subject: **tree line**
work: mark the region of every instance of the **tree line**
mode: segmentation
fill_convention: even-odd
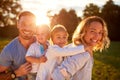
[[[81,20],[86,17],[91,16],[99,16],[103,18],[107,24],[109,33],[109,36],[112,41],[120,41],[120,36],[119,38],[120,31],[119,33],[120,27],[120,6],[115,4],[113,0],[109,0],[101,7],[97,6],[96,4],[90,3],[87,5],[86,4],[84,11],[83,9],[83,13],[82,17],[78,17],[75,10],[73,9],[71,9],[68,11],[64,8],[60,10],[58,14],[54,14],[52,17],[50,14],[51,11],[52,13],[52,10],[49,10],[47,14],[49,15],[47,15],[50,19],[50,26],[52,27],[57,24],[61,24],[65,26],[67,29],[70,37],[68,38],[71,39],[71,37],[75,29]],[[16,16],[22,9],[21,5],[17,2],[19,0],[16,0],[16,2],[12,0],[8,3],[8,2],[6,3],[7,0],[2,0],[0,1],[0,37],[12,37],[12,38],[16,36],[17,36],[17,31],[16,27],[13,26],[16,26]],[[14,15],[14,17],[12,17],[11,19],[10,14]],[[2,1],[2,4],[1,2]]]

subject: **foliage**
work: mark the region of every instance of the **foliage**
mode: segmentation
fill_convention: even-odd
[[[52,18],[51,21],[50,25],[51,23],[51,27],[52,27],[57,24],[60,24],[65,26],[68,31],[70,37],[68,38],[71,39],[71,37],[74,31],[78,24],[78,20],[82,20],[81,19],[77,17],[75,10],[71,9],[71,10],[67,12],[65,9],[62,9],[59,14],[55,14]]]
[[[120,21],[119,23],[120,19],[120,6],[113,4],[115,3],[111,0],[107,1],[105,5],[104,5],[102,9],[101,18],[102,16],[107,23],[109,31],[109,35],[111,39],[111,40],[115,40],[120,41],[120,37],[118,37],[120,33],[119,31],[120,29]]]
[[[100,8],[96,5],[92,3],[88,4],[90,5],[86,5],[86,6],[83,12],[84,12],[83,15],[83,17],[96,16],[94,15],[99,16],[100,14]]]
[[[19,4],[18,0],[0,0],[0,27],[4,27],[12,24],[15,24],[16,20],[16,17],[17,15],[20,11],[22,9],[20,4]]]

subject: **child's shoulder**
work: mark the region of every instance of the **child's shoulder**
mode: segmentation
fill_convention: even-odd
[[[37,46],[39,44],[37,42],[33,42],[30,46]]]
[[[60,46],[56,45],[49,45],[49,48],[58,48]]]

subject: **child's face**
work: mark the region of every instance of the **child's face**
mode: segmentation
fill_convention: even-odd
[[[36,36],[37,40],[40,44],[46,44],[47,40],[49,39],[49,35],[48,32],[45,31],[41,29],[42,30],[37,30]]]
[[[100,41],[101,43],[101,41],[103,34],[103,27],[101,23],[99,22],[92,22],[88,28],[87,27],[86,32],[84,36],[84,41],[85,39],[86,44],[92,47],[96,46]]]
[[[56,33],[55,33],[52,38],[53,44],[55,44],[61,47],[64,47],[67,43],[68,37],[66,32],[64,31],[60,31]]]

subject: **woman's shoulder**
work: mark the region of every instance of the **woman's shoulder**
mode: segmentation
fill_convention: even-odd
[[[70,47],[81,46],[85,46],[82,44],[76,45],[73,43],[70,43],[64,47]]]

